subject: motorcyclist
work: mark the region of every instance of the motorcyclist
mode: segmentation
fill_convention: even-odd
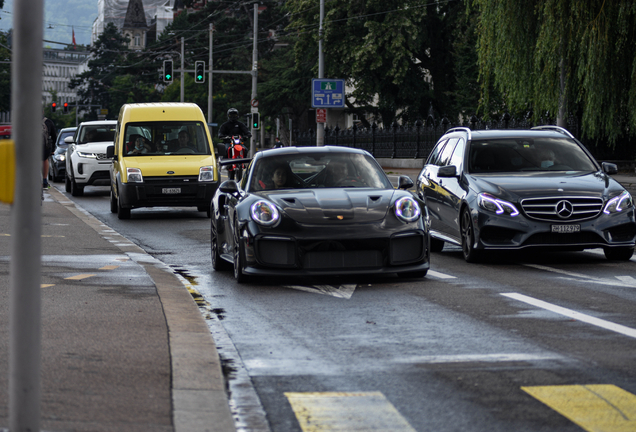
[[[246,137],[251,137],[251,134],[246,125],[238,120],[239,118],[239,114],[238,110],[234,108],[230,108],[227,113],[228,120],[220,126],[218,134],[219,138],[222,138],[240,135],[245,138]]]

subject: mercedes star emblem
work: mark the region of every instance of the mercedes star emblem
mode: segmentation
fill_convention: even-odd
[[[560,218],[565,219],[569,218],[573,213],[574,209],[573,208],[573,204],[566,200],[561,200],[556,204],[555,209],[555,210],[557,214]]]

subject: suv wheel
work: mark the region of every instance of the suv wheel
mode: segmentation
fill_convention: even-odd
[[[72,192],[71,191],[71,181],[68,175],[69,174],[65,175],[65,191],[68,193]]]
[[[74,179],[71,179],[70,184],[71,182],[70,188],[70,192],[72,196],[82,196],[84,191],[84,187],[83,186],[79,186]]]

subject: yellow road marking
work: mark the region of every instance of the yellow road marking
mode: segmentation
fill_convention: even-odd
[[[310,392],[304,393],[286,392],[285,395],[288,399],[303,431],[310,432],[342,431],[355,432],[369,431],[378,432],[416,432],[381,392]]]
[[[95,276],[95,274],[81,274],[77,275],[65,278],[65,279],[70,280],[79,280]]]
[[[521,389],[567,418],[585,430],[591,432],[631,432],[636,431],[636,396],[614,385],[567,385],[565,386],[549,386],[521,387]]]
[[[109,265],[99,268],[99,270],[113,270],[119,267],[119,266],[112,265]]]
[[[41,287],[42,288],[46,288],[51,287],[56,285],[54,284],[41,284],[40,288]]]

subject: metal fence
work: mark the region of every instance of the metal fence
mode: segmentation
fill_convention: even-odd
[[[382,128],[373,123],[370,128],[362,128],[355,125],[351,128],[342,131],[339,127],[325,129],[325,145],[336,145],[363,149],[370,152],[375,158],[426,158],[442,135],[450,128],[461,126],[468,127],[472,130],[501,129],[528,129],[536,125],[527,119],[515,119],[505,114],[501,120],[484,122],[473,116],[464,123],[451,124],[446,117],[437,122],[430,116],[425,123],[418,121],[411,125],[399,125],[395,122],[389,129]],[[295,146],[311,146],[316,145],[316,135],[314,129],[300,133],[295,130]],[[574,136],[579,136],[579,125],[575,118],[570,118],[566,127]],[[536,123],[541,125],[556,124],[555,120],[546,118]]]

